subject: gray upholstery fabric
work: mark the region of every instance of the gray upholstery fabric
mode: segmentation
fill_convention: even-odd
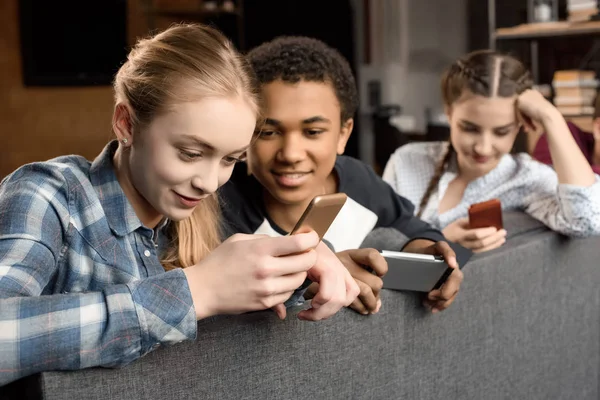
[[[408,241],[408,238],[394,228],[377,228],[368,235],[360,246],[362,248],[374,248],[380,250],[400,251]]]
[[[510,239],[522,234],[531,235],[535,232],[539,232],[546,231],[547,229],[544,224],[520,212],[516,212],[503,212],[503,220],[504,226],[507,231],[507,238]]]
[[[600,366],[600,238],[571,240],[550,232],[522,215],[507,216],[505,223],[512,238],[500,249],[477,256],[464,268],[465,282],[455,304],[443,313],[430,316],[420,305],[421,298],[416,294],[382,291],[383,306],[379,315],[365,317],[345,309],[330,320],[318,323],[301,322],[291,316],[280,322],[271,311],[213,318],[200,322],[197,341],[158,350],[122,369],[93,369],[76,372],[53,372],[21,381],[11,387],[36,386],[44,399],[80,399],[117,400],[146,399],[411,399],[599,399]]]

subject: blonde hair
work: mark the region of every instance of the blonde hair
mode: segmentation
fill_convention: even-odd
[[[114,80],[115,101],[126,103],[130,108],[131,130],[139,131],[150,124],[156,116],[179,104],[209,97],[220,97],[243,96],[255,111],[258,119],[260,113],[259,88],[253,72],[243,56],[237,52],[231,42],[215,29],[199,24],[177,24],[154,36],[140,40],[129,53],[127,60],[120,68]],[[194,265],[220,244],[221,237],[218,198],[214,193],[200,203],[189,218],[172,223],[170,229],[171,242],[161,260],[165,269],[182,268]]]
[[[485,97],[511,97],[522,93],[532,87],[533,82],[529,71],[522,62],[511,56],[490,50],[478,50],[470,53],[454,62],[444,73],[441,80],[441,88],[442,98],[445,106],[450,106],[461,99],[465,92],[468,91],[473,94]],[[434,174],[429,183],[419,205],[417,216],[421,216],[431,197],[436,191],[440,179],[455,154],[455,150],[450,142],[447,149],[436,166]]]

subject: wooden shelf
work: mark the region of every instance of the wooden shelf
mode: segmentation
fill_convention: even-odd
[[[496,39],[521,39],[538,38],[562,36],[600,34],[600,21],[571,22],[567,21],[529,24],[524,24],[508,28],[501,28],[497,29],[495,35]]]

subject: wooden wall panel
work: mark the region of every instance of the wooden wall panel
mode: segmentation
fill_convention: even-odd
[[[42,160],[65,154],[80,154],[92,160],[112,137],[111,120],[113,105],[113,96],[111,87],[43,88],[27,88],[23,86],[21,72],[21,62],[19,44],[18,0],[1,0],[0,5],[0,179],[24,163]],[[130,42],[137,36],[146,34],[144,20],[140,12],[139,2],[129,0],[129,38]]]

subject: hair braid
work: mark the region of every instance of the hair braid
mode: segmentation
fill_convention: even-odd
[[[527,69],[523,74],[516,82],[516,89],[519,94],[532,87],[533,85],[533,81],[530,73]]]
[[[455,152],[455,151],[451,143],[448,143],[448,147],[446,153],[437,166],[435,171],[421,200],[417,214],[418,217],[421,217],[424,210],[429,201],[431,196],[435,191],[441,177],[445,171],[446,167],[450,161],[452,156]]]
[[[489,82],[482,78],[473,68],[469,67],[466,63],[459,59],[456,63],[460,73],[469,81],[476,81],[485,87],[489,87]]]

